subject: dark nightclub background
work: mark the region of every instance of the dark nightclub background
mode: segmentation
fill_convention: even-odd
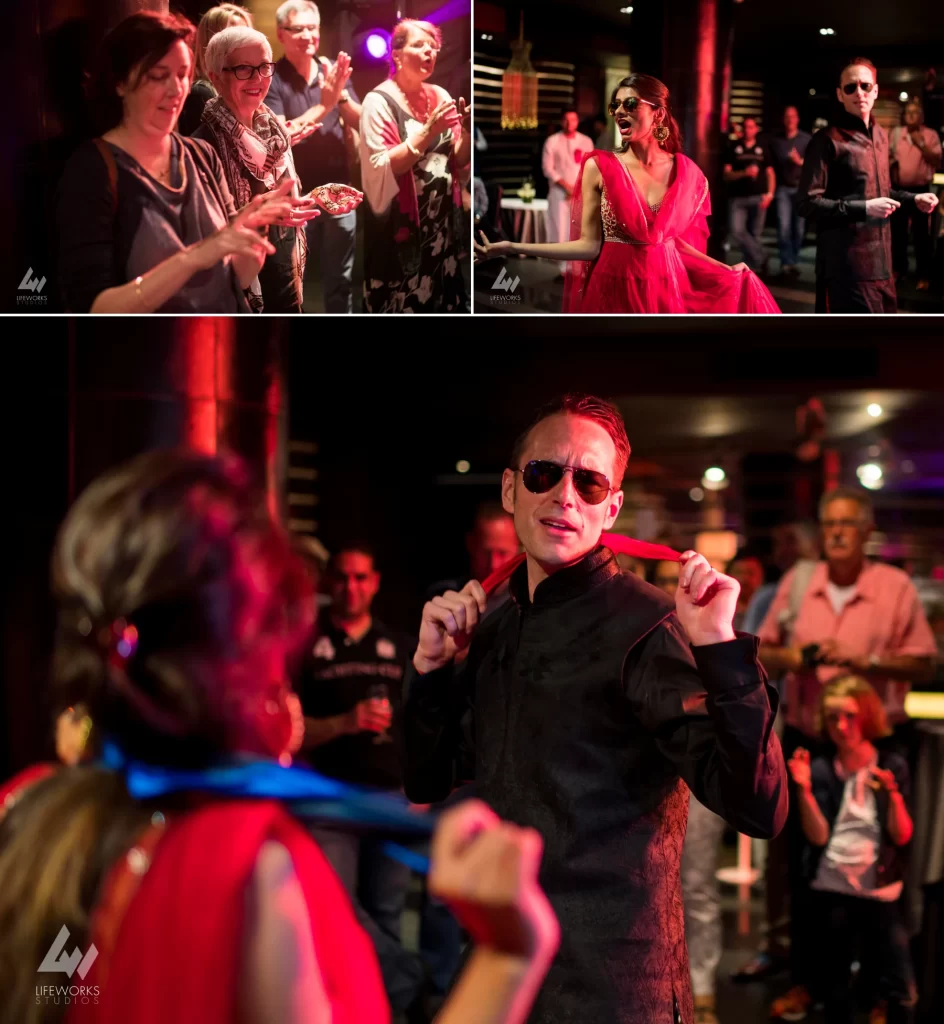
[[[79,143],[90,135],[83,95],[83,71],[91,64],[102,36],[127,15],[142,10],[177,10],[196,22],[215,0],[24,0],[14,6],[10,60],[17,84],[13,136],[4,135],[4,177],[0,179],[7,196],[29,197],[29,204],[13,201],[11,213],[15,227],[12,246],[5,247],[4,256],[11,264],[5,279],[16,281],[0,302],[0,309],[24,312],[16,303],[16,287],[28,266],[54,283],[55,251],[53,214],[55,190],[66,161]],[[366,41],[373,30],[389,33],[398,16],[433,19],[443,30],[443,46],[432,81],[446,88],[455,98],[471,96],[470,0],[327,0],[318,4],[323,26],[319,53],[333,59],[342,48],[352,56],[354,86],[360,98],[388,75],[387,60],[371,57]],[[255,26],[269,38],[275,60],[283,54],[276,35],[275,13],[282,0],[247,0],[243,5],[252,12]],[[55,288],[46,288],[51,301],[37,312],[55,312]]]
[[[497,209],[496,188],[511,196],[530,177],[539,198],[548,194],[541,166],[541,149],[548,134],[559,127],[562,105],[578,110],[581,131],[596,140],[593,120],[603,114],[613,89],[630,70],[654,75],[667,83],[685,142],[684,150],[709,177],[712,205],[710,254],[722,260],[728,213],[721,173],[729,121],[755,116],[764,134],[778,131],[785,105],[798,107],[801,129],[811,133],[817,120],[829,121],[840,108],[834,96],[840,70],[851,57],[864,56],[877,65],[879,86],[875,117],[888,129],[901,123],[904,97],[922,100],[927,126],[944,133],[944,23],[939,4],[928,0],[905,0],[893,5],[877,0],[592,0],[574,6],[549,0],[476,0],[474,10],[475,119],[489,147],[476,154],[476,174],[490,190],[489,211]],[[539,76],[539,127],[532,131],[501,130],[501,78],[519,34],[522,15],[532,63]],[[560,312],[560,296],[549,279],[534,284],[549,297],[516,307],[489,304],[494,267],[488,266],[477,283],[476,310],[482,312]],[[913,313],[944,311],[944,258],[939,258],[930,294],[899,287],[899,304]],[[772,290],[783,312],[813,312],[811,265],[807,294],[796,288]],[[775,216],[769,212],[766,226],[773,246]],[[931,235],[939,235],[940,212],[934,213]],[[525,289],[532,281],[523,263],[521,271]]]
[[[706,524],[738,532],[764,550],[772,524],[791,516],[810,516],[827,479],[854,484],[859,465],[878,464],[885,486],[874,492],[882,556],[908,565],[917,558],[944,563],[944,447],[941,430],[944,365],[939,326],[930,321],[857,321],[856,330],[833,335],[827,322],[770,322],[760,343],[754,325],[721,320],[605,321],[526,320],[513,337],[463,320],[444,341],[418,345],[416,337],[395,332],[378,344],[318,338],[287,320],[165,319],[45,321],[41,338],[29,331],[29,320],[11,321],[2,357],[5,388],[7,547],[4,557],[3,664],[0,692],[0,775],[31,762],[49,741],[44,679],[53,626],[47,569],[53,537],[73,497],[102,470],[155,445],[190,443],[206,449],[229,447],[247,456],[267,486],[272,504],[300,532],[313,534],[329,548],[352,538],[374,543],[384,577],[376,612],[383,621],[413,632],[428,583],[465,571],[464,536],[478,503],[495,497],[513,440],[539,403],[572,388],[603,393],[619,402],[634,450],[625,484],[627,513],[620,526],[642,537],[661,528],[682,545]],[[708,466],[722,466],[731,486],[694,500]]]

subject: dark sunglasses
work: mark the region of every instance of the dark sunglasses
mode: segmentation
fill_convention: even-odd
[[[845,94],[850,96],[854,94],[857,89],[861,89],[864,94],[868,95],[872,91],[876,84],[872,82],[850,82],[842,87]]]
[[[250,80],[253,76],[255,72],[259,72],[260,78],[272,78],[276,65],[272,62],[266,62],[257,66],[252,66],[243,64],[232,67],[224,67],[222,70],[231,72],[237,80]]]
[[[651,106],[655,107],[655,104],[635,96],[624,98],[622,102],[615,101],[610,103],[608,107],[609,115],[614,116],[621,109],[628,113],[633,113],[641,102]]]
[[[524,485],[530,492],[539,494],[548,492],[560,482],[565,472],[569,470],[572,474],[574,487],[580,497],[589,504],[596,505],[604,501],[611,491],[610,483],[607,477],[601,473],[595,471],[567,466],[563,466],[547,460],[531,460],[521,471]]]

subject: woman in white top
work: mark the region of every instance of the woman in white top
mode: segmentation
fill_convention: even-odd
[[[468,300],[459,267],[462,209],[460,187],[471,161],[470,111],[461,97],[456,103],[443,88],[429,83],[441,45],[440,29],[429,23],[407,19],[399,22],[393,32],[391,44],[393,75],[365,96],[361,117],[361,157],[363,189],[366,195],[364,308],[366,312],[469,312]]]
[[[867,951],[870,969],[877,973],[879,995],[887,1001],[887,1024],[911,1024],[915,1020],[917,993],[907,934],[898,905],[905,863],[903,851],[911,841],[914,826],[907,806],[909,775],[906,759],[893,750],[880,749],[872,742],[891,736],[881,701],[866,679],[851,675],[833,680],[823,688],[820,705],[821,728],[829,742],[828,755],[811,759],[808,751],[799,747],[788,764],[795,785],[802,827],[810,846],[807,862],[819,943],[816,959],[826,1024],[852,1024],[853,1001],[849,983],[851,963],[859,946]]]

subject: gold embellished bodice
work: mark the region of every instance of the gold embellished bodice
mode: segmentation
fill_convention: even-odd
[[[601,207],[601,213],[603,225],[604,242],[616,242],[625,244],[640,245],[651,244],[646,241],[636,239],[628,234],[616,214],[609,200],[605,183],[602,188]],[[650,207],[654,212],[658,212],[657,208]]]

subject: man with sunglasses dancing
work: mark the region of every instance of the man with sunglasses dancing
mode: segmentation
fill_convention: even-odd
[[[757,660],[754,637],[737,637],[732,627],[739,585],[691,550],[682,555],[679,585],[674,599],[635,576],[621,574],[614,554],[600,543],[601,533],[613,525],[622,507],[621,483],[631,449],[617,408],[595,397],[570,394],[544,408],[517,442],[502,480],[502,502],[513,518],[526,558],[509,580],[513,600],[482,621],[487,595],[478,580],[425,604],[404,709],[405,793],[419,803],[437,802],[466,780],[503,816],[538,829],[546,842],[541,880],[562,923],[562,946],[530,1019],[537,1024],[644,1024],[693,1020],[678,868],[688,813],[689,791],[745,834],[767,838],[779,832],[787,813],[786,775],[779,743],[772,729],[777,698]]]
[[[841,73],[837,96],[844,109],[833,125],[815,134],[807,150],[797,194],[797,213],[814,220],[817,228],[816,312],[843,313],[897,313],[897,296],[893,276],[890,217],[903,204],[923,215],[931,214],[938,202],[934,193],[916,194],[891,188],[888,139],[885,130],[871,117],[878,91],[875,65],[863,58],[855,58]]]

